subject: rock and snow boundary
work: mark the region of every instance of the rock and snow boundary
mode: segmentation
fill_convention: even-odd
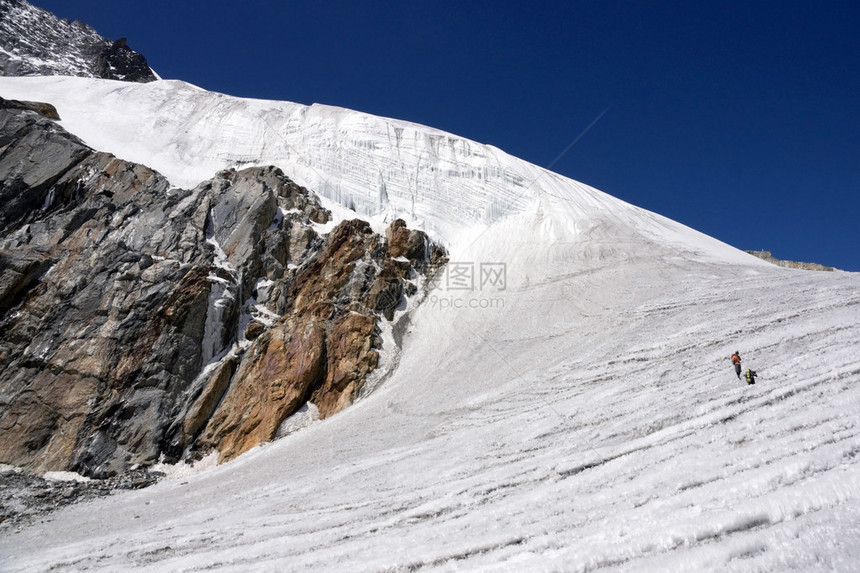
[[[400,342],[392,335],[406,310],[421,296],[421,275],[444,261],[444,250],[397,218],[378,235],[366,221],[354,218],[335,223],[311,191],[297,185],[275,166],[224,170],[192,189],[171,188],[157,171],[94,151],[35,111],[0,108],[0,196],[5,208],[0,217],[0,361],[0,393],[2,397],[0,459],[31,471],[74,470],[96,478],[114,477],[133,467],[201,457],[216,449],[224,461],[276,436],[283,421],[310,400],[322,418],[336,414],[385,377],[395,365]]]

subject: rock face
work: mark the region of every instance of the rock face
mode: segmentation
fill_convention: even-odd
[[[326,235],[319,232],[331,217],[314,196],[273,166],[224,171],[192,190],[172,189],[158,172],[92,150],[36,111],[0,109],[0,382],[0,462],[34,471],[71,470],[96,478],[119,474],[136,464],[147,466],[164,456],[169,462],[218,450],[223,461],[275,437],[284,420],[311,400],[325,418],[350,405],[379,361],[381,321],[393,319],[407,296],[419,294],[420,272],[445,261],[444,251],[398,219],[381,238],[363,220],[343,221]]]
[[[149,67],[145,58],[128,47],[125,38],[113,42],[101,36],[92,28],[78,21],[71,22],[58,18],[48,11],[33,6],[24,0],[0,0],[0,75],[11,76],[67,75],[140,82],[154,81],[158,78]]]
[[[13,100],[7,100],[1,97],[0,98],[0,109],[20,109],[36,111],[38,113],[50,119],[60,120],[60,118],[56,109],[53,105],[45,103]]]

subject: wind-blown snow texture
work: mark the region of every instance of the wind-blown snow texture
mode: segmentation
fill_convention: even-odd
[[[674,571],[855,570],[860,558],[860,277],[852,273],[815,273],[777,268],[673,222],[478,144],[422,127],[331,108],[228,98],[173,81],[137,86],[77,79],[1,79],[2,96],[55,103],[66,128],[96,147],[162,170],[175,184],[188,184],[234,162],[276,163],[302,183],[371,217],[406,214],[449,242],[453,261],[411,323],[398,369],[380,389],[340,414],[220,466],[149,488],[65,509],[46,522],[0,538],[0,568],[5,571],[78,570],[396,571],[400,570],[585,571],[600,569]],[[728,357],[736,349],[761,378],[750,387],[736,378]]]

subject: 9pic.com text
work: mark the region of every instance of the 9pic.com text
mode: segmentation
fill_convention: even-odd
[[[431,295],[429,298],[431,308],[441,310],[480,309],[499,309],[504,308],[505,304],[504,298],[498,297],[473,297],[461,298],[453,296],[447,296]]]

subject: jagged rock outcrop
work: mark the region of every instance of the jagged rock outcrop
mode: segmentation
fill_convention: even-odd
[[[207,385],[206,391],[201,394],[199,402],[219,401],[218,408],[211,413],[204,432],[194,445],[196,450],[217,448],[222,459],[230,459],[261,443],[272,439],[282,421],[308,401],[311,389],[318,385],[325,372],[325,320],[311,317],[292,317],[265,335],[257,338],[252,346],[238,362],[234,380]],[[193,440],[196,436],[190,432],[181,437],[185,440]],[[185,426],[186,431],[197,429]],[[220,378],[221,374],[217,372],[214,378]]]
[[[150,68],[144,56],[130,49],[125,38],[113,42],[99,35],[93,28],[79,21],[70,22],[57,17],[48,11],[34,6],[23,0],[0,0],[0,75],[13,76],[69,75],[138,82],[155,81],[157,77]]]
[[[321,418],[333,415],[353,403],[368,375],[378,366],[380,342],[378,323],[380,312],[391,319],[404,291],[416,292],[413,273],[430,265],[445,262],[444,250],[431,244],[423,232],[414,231],[424,248],[416,257],[414,266],[409,261],[394,263],[389,243],[372,231],[368,223],[360,220],[343,221],[329,233],[323,247],[295,271],[295,275],[277,283],[284,290],[270,289],[277,306],[284,302],[283,318],[253,340],[240,356],[226,358],[230,367],[214,369],[194,404],[181,433],[177,433],[173,446],[174,453],[189,447],[200,455],[217,448],[222,460],[231,459],[261,442],[273,439],[283,421],[310,400],[317,406]],[[379,297],[379,283],[396,282],[397,296]],[[385,275],[385,269],[398,268],[398,273]],[[406,226],[400,219],[391,228]],[[204,429],[200,420],[209,419]]]
[[[128,46],[126,38],[121,38],[107,45],[103,43],[95,45],[89,49],[94,63],[93,68],[95,77],[142,83],[153,81],[157,79],[149,66],[145,57]]]
[[[45,117],[28,110],[0,108],[0,306],[0,462],[34,470],[73,470],[96,478],[118,474],[135,465],[149,465],[162,457],[173,461],[217,449],[226,460],[275,437],[282,422],[311,399],[325,418],[352,403],[379,361],[379,325],[418,290],[419,271],[444,260],[444,251],[399,220],[393,223],[385,240],[362,221],[343,221],[326,235],[320,232],[331,216],[313,195],[272,166],[223,171],[191,190],[173,189],[158,172],[92,150]]]

